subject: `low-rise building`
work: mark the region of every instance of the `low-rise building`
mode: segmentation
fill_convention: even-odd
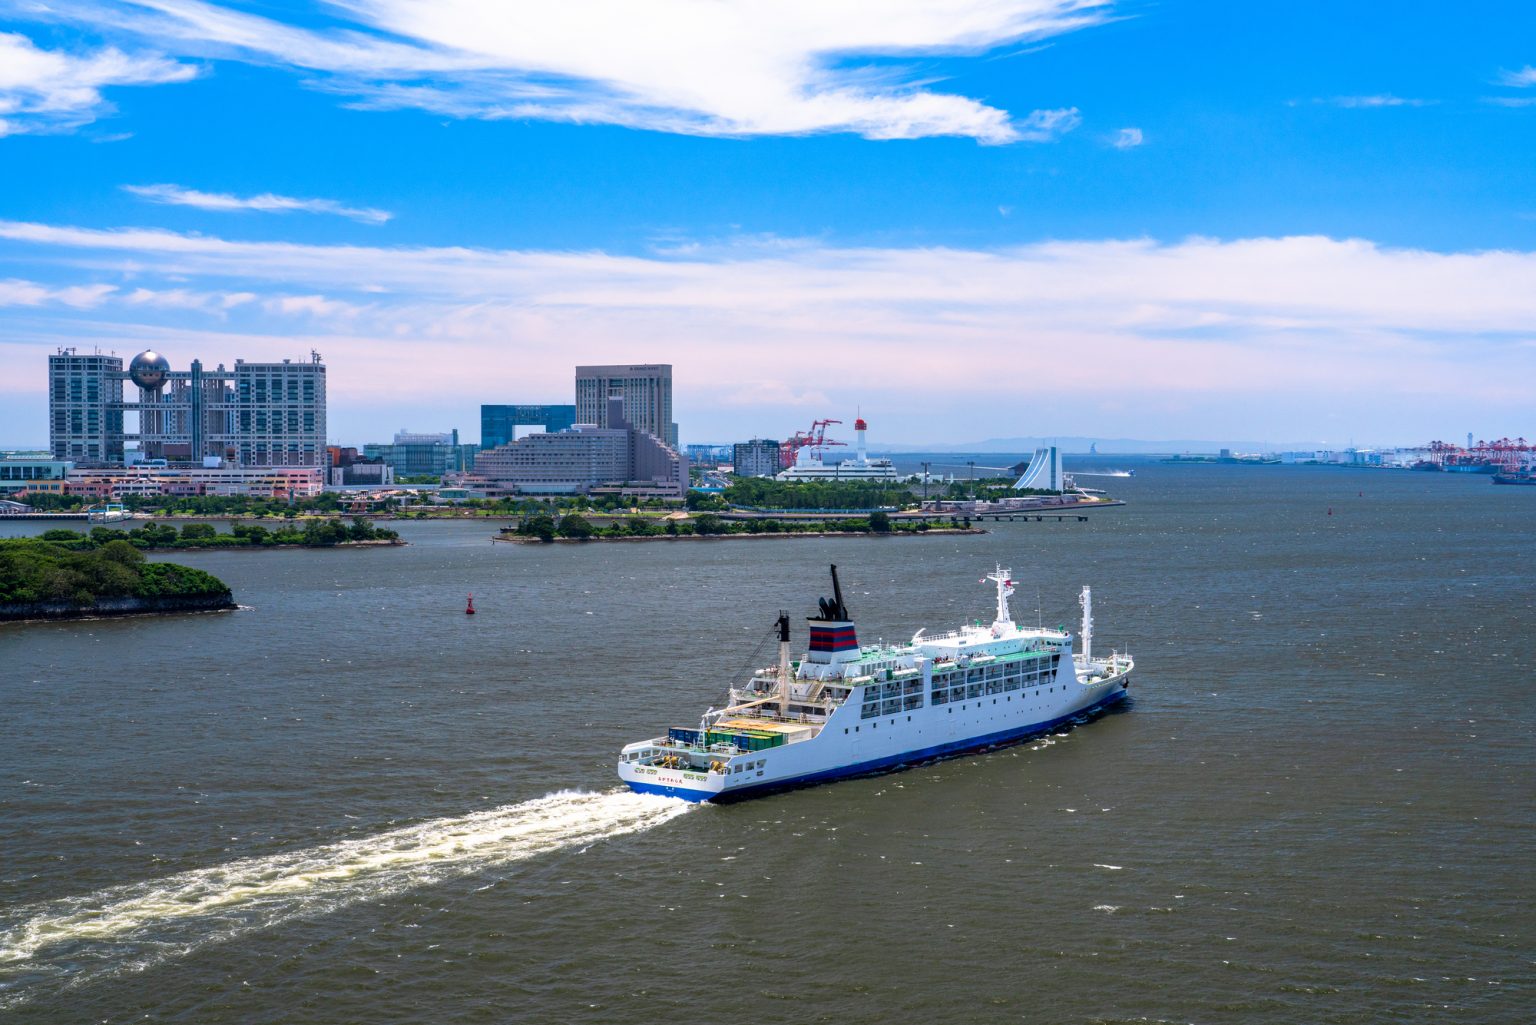
[[[392,444],[369,444],[364,446],[364,456],[369,459],[381,460],[391,466],[396,476],[435,476],[468,471],[480,446],[460,443],[457,429],[444,433],[418,433],[402,430],[396,434]]]
[[[522,494],[587,494],[600,487],[639,490],[681,499],[688,484],[688,458],[651,433],[634,428],[624,419],[622,398],[610,398],[607,412],[608,428],[581,423],[566,431],[532,434],[477,454],[474,474],[459,483]]]
[[[45,457],[15,456],[0,457],[0,494],[5,494],[24,491],[33,493],[44,492],[61,493],[64,481],[75,464],[68,460],[57,460]]]
[[[330,446],[328,450],[329,473],[328,484],[332,488],[363,485],[380,487],[392,485],[395,481],[395,469],[382,458],[362,456],[355,447]]]
[[[136,467],[70,470],[63,492],[95,499],[120,498],[126,495],[219,496],[242,496],[283,499],[311,497],[320,493],[325,485],[325,471],[320,467]]]

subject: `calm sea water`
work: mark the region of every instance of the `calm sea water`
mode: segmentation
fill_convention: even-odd
[[[404,523],[405,550],[181,555],[227,580],[248,610],[224,615],[0,628],[0,1017],[16,1022],[811,1022],[1517,1022],[1536,1007],[1531,869],[1536,823],[1532,619],[1536,601],[1536,490],[1491,487],[1486,479],[1344,470],[1140,465],[1136,478],[1109,482],[1131,504],[1082,524],[1006,524],[983,537],[522,547],[490,544],[490,524]],[[1125,710],[1026,745],[729,806],[698,808],[618,792],[612,766],[621,744],[696,718],[750,662],[780,608],[811,612],[835,561],[865,640],[987,615],[990,590],[976,582],[995,560],[1014,568],[1017,618],[1073,623],[1079,585],[1093,584],[1100,646],[1130,648],[1140,667]]]

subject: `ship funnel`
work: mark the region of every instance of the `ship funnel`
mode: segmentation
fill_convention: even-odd
[[[808,618],[810,641],[807,657],[809,661],[829,664],[850,661],[858,657],[859,651],[855,628],[842,595],[836,565],[830,567],[833,586],[833,597],[819,599],[819,615]]]

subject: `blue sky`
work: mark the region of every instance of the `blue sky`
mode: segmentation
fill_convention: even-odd
[[[479,402],[567,401],[575,362],[672,361],[685,441],[777,436],[858,405],[874,425],[872,440],[900,444],[1048,434],[1381,442],[1528,433],[1536,342],[1536,10],[1522,3],[1369,5],[1181,2],[1108,4],[1018,0],[869,4],[657,0],[644,4],[370,0],[343,6],[72,2],[0,3],[0,445],[45,441],[44,355],[60,344],[164,350],[176,365],[324,353],[331,368],[331,434],[342,444],[382,439],[400,427],[476,431]]]

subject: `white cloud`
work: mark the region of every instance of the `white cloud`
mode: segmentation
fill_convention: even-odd
[[[309,29],[195,0],[140,0],[132,7],[83,0],[64,9],[74,17],[140,35],[192,55],[276,63],[319,74],[312,82],[373,108],[418,108],[459,117],[540,119],[613,124],[687,134],[737,136],[848,132],[885,139],[957,134],[988,143],[1050,140],[1076,123],[1075,110],[1039,110],[1015,120],[1007,112],[967,97],[933,90],[913,68],[896,66],[890,59],[968,56],[1018,42],[1054,36],[1108,20],[1110,0],[887,0],[875,7],[855,0],[650,0],[641,4],[605,0],[351,0],[330,10],[349,21],[344,29]]]
[[[268,300],[264,305],[268,311],[287,315],[303,314],[316,317],[353,317],[360,311],[360,307],[347,302],[329,299],[322,295],[301,295],[299,296],[284,296]]]
[[[1082,122],[1078,109],[1074,107],[1062,109],[1036,110],[1014,125],[1015,136],[1018,140],[1043,142],[1052,140],[1075,129]]]
[[[1144,140],[1143,132],[1139,127],[1120,128],[1110,142],[1117,149],[1128,149],[1137,147],[1143,144]]]
[[[137,287],[245,296],[239,336],[203,333],[179,311],[108,301],[97,308],[95,336],[61,312],[54,333],[32,329],[37,342],[178,333],[180,350],[257,358],[321,347],[333,367],[333,403],[339,415],[359,417],[381,408],[480,401],[487,382],[510,380],[551,401],[567,393],[572,363],[665,360],[676,364],[689,416],[755,431],[790,429],[821,397],[856,394],[868,412],[910,418],[882,436],[953,440],[1027,433],[1198,431],[1223,415],[1270,436],[1304,436],[1313,420],[1342,412],[1379,436],[1441,408],[1448,418],[1517,419],[1529,413],[1536,359],[1536,252],[1440,253],[1318,237],[1054,242],[987,250],[935,248],[842,248],[810,240],[696,246],[682,256],[640,257],[599,253],[243,242],[148,229],[98,230],[0,221],[0,238],[25,259],[76,269],[89,288],[130,267]],[[784,354],[816,353],[810,363]]]
[[[1536,66],[1527,66],[1517,71],[1504,71],[1500,77],[1500,84],[1513,87],[1524,87],[1536,85]]]
[[[116,286],[105,284],[77,285],[60,288],[53,288],[34,282],[17,279],[0,280],[0,307],[13,306],[42,306],[46,304],[57,304],[80,309],[95,307],[117,290]]]
[[[1521,108],[1531,106],[1536,106],[1536,96],[1524,96],[1522,97],[1484,97],[1481,101],[1487,104],[1512,108]]]
[[[426,302],[458,303],[465,310],[526,304],[595,309],[743,310],[744,315],[849,304],[930,311],[998,309],[1070,311],[1095,322],[1152,306],[1165,311],[1222,311],[1240,324],[1282,314],[1297,324],[1336,328],[1353,322],[1405,331],[1524,331],[1536,318],[1536,254],[1516,252],[1442,253],[1381,247],[1367,241],[1306,236],[1223,241],[1198,237],[1167,245],[1146,239],[1040,243],[993,250],[842,248],[810,240],[766,239],[672,250],[665,259],[586,252],[496,250],[461,247],[387,247],[240,241],[154,229],[93,229],[0,220],[0,240],[77,253],[81,267],[132,266],[136,274],[180,280],[218,279],[283,289],[284,313],[302,310],[338,294],[357,293],[384,311]],[[294,284],[314,291],[296,296],[289,291]]]
[[[380,209],[351,207],[333,199],[291,197],[268,193],[247,197],[204,192],[172,184],[122,185],[125,191],[155,203],[186,206],[215,211],[251,211],[280,213],[301,212],[338,215],[366,223],[382,224],[394,217],[392,213]]]
[[[197,68],[154,55],[133,56],[111,47],[77,53],[41,49],[24,35],[0,32],[0,135],[61,131],[87,124],[111,109],[100,90],[117,85],[149,85],[187,81],[197,75]]]

